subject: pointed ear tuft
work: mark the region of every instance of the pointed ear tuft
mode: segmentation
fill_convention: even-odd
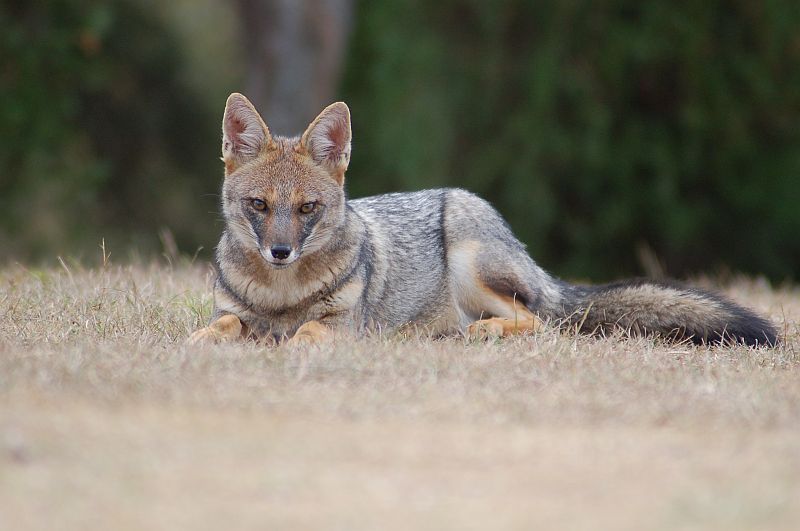
[[[311,123],[301,138],[300,145],[313,160],[328,170],[333,178],[342,185],[344,181],[344,174],[349,164],[352,138],[349,107],[341,101],[330,105],[320,113],[318,117]]]
[[[232,93],[227,100],[222,125],[223,138],[222,145],[222,156],[226,169],[226,176],[242,165],[256,158],[265,146],[269,145],[272,141],[268,128],[254,107],[248,99],[239,93]]]

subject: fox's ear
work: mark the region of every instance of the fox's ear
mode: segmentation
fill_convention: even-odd
[[[301,137],[300,146],[313,160],[327,169],[331,175],[340,185],[344,183],[344,174],[349,164],[351,147],[351,126],[349,109],[345,103],[338,102],[330,105],[322,111],[319,115],[309,126]]]
[[[226,170],[226,176],[242,165],[256,158],[262,150],[272,142],[268,128],[254,107],[248,99],[239,93],[233,93],[227,99],[222,126],[223,139],[222,144],[222,156]]]

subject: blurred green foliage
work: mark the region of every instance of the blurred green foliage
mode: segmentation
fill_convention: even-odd
[[[212,199],[201,210],[193,207],[202,203],[198,183],[218,182],[216,120],[198,104],[196,94],[181,83],[175,73],[181,62],[180,49],[168,29],[145,9],[129,2],[52,0],[44,2],[5,2],[0,9],[0,133],[4,142],[0,154],[0,255],[26,259],[62,253],[75,254],[88,244],[95,246],[102,236],[116,243],[116,249],[133,244],[143,250],[156,249],[158,228],[168,226],[184,242],[209,238],[208,212],[216,208]]]
[[[436,186],[461,186],[492,200],[541,264],[562,276],[604,279],[643,272],[636,250],[651,249],[673,276],[728,267],[784,280],[800,273],[800,9],[795,0],[678,2],[618,0],[595,1],[367,0],[359,2],[341,96],[352,108],[355,152],[347,178],[351,196]],[[220,178],[218,121],[225,101],[216,92],[240,88],[232,67],[207,84],[178,74],[200,55],[190,52],[214,26],[179,39],[187,31],[154,14],[151,2],[52,0],[2,4],[0,15],[0,258],[24,259],[46,257],[96,245],[102,235],[117,249],[131,244],[145,251],[157,249],[159,227],[169,227],[184,252],[214,245],[220,228],[214,221]],[[230,62],[208,52],[209,65]]]
[[[539,263],[563,275],[602,279],[640,272],[636,249],[653,249],[671,274],[684,274],[722,266],[784,279],[800,272],[800,5],[795,1],[727,1],[683,2],[643,1],[521,1],[442,0],[438,2],[385,0],[362,1],[343,91],[354,118],[354,153],[348,180],[354,195],[438,185],[463,186],[491,200],[504,214]]]

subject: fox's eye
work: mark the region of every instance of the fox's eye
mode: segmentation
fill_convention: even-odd
[[[261,211],[265,211],[267,207],[266,202],[260,199],[252,199],[251,203],[254,209]]]
[[[308,214],[312,212],[313,212],[316,207],[316,202],[311,202],[300,205],[299,212],[303,214]]]

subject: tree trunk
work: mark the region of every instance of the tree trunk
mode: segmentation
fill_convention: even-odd
[[[334,100],[353,18],[353,0],[236,0],[243,32],[242,40],[245,47],[247,73],[243,92],[256,106],[273,133],[288,135],[299,134],[322,109]]]

